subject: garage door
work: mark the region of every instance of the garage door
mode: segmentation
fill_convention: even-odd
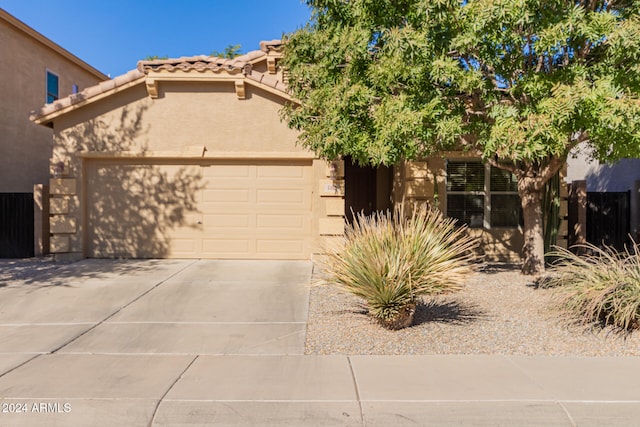
[[[222,162],[173,164],[168,162],[160,163],[101,161],[92,161],[87,164],[86,188],[87,202],[87,247],[89,257],[162,258],[299,259],[309,259],[311,244],[312,176],[311,162]]]

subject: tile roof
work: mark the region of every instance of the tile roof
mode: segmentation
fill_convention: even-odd
[[[191,71],[233,74],[242,74],[244,79],[269,87],[288,96],[286,84],[277,78],[277,75],[257,71],[253,69],[253,64],[263,61],[272,54],[280,54],[283,44],[280,40],[260,41],[260,50],[252,51],[234,58],[221,58],[203,55],[168,59],[146,60],[139,61],[136,69],[132,70],[127,73],[87,88],[80,92],[58,100],[39,109],[31,113],[30,119],[40,124],[44,124],[49,122],[48,116],[58,112],[63,115],[62,110],[92,102],[120,89],[144,82],[149,72],[167,71],[171,73],[176,72],[187,72]]]
[[[261,51],[253,51],[246,54],[231,59],[214,57],[204,55],[171,59],[144,61],[139,61],[137,68],[141,73],[149,70],[158,71],[164,70],[171,71],[188,71],[192,70],[201,71],[210,70],[215,72],[224,71],[231,73],[237,72],[241,72],[245,66],[255,60],[266,56],[265,52]]]

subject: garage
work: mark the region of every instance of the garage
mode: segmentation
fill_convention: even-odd
[[[167,258],[308,259],[311,255],[313,179],[312,160],[206,160],[108,159],[86,161],[84,178],[86,206],[85,225],[86,229],[84,246],[88,257],[103,258]]]
[[[53,128],[49,209],[50,217],[50,252],[60,261],[92,258],[281,259],[311,259],[325,240],[341,235],[344,228],[343,176],[337,166],[332,169],[312,151],[298,144],[299,133],[279,117],[283,107],[297,103],[288,93],[285,74],[280,64],[283,46],[279,40],[260,43],[260,49],[231,59],[202,56],[140,61],[134,70],[43,107],[30,117],[36,124]]]

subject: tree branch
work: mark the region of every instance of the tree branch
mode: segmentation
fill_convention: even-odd
[[[567,157],[569,152],[578,145],[589,140],[589,137],[587,133],[583,131],[579,131],[570,137],[570,143],[566,146],[565,153],[565,158]]]
[[[491,166],[501,169],[506,170],[512,173],[517,176],[522,172],[513,164],[511,163],[503,163],[499,162],[496,158],[488,158],[487,161]]]
[[[542,72],[541,71],[544,65],[544,59],[545,59],[544,55],[539,55],[538,58],[538,62],[536,68],[536,73]]]
[[[492,83],[494,87],[495,90],[500,90],[494,68],[478,60],[479,65],[479,69],[485,78],[489,79]],[[468,58],[464,58],[468,61],[466,62],[469,63]]]
[[[556,174],[565,163],[566,159],[555,156],[551,156],[551,158],[547,164],[547,165],[542,168],[539,173],[540,183],[536,183],[536,188],[541,190],[546,183],[548,181]]]

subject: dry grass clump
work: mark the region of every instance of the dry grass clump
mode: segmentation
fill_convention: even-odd
[[[358,215],[353,224],[346,226],[345,236],[341,244],[327,249],[326,257],[322,262],[326,282],[337,284],[347,291],[365,300],[367,304],[369,314],[388,329],[399,329],[410,325],[418,298],[424,295],[433,295],[457,290],[473,272],[470,263],[474,257],[472,250],[477,242],[467,234],[466,227],[455,228],[455,220],[446,218],[436,210],[423,205],[414,207],[412,215],[406,217],[402,207],[395,208],[394,212],[378,213],[371,216]]]
[[[632,249],[618,252],[608,247],[602,249],[590,244],[578,246],[578,250],[587,254],[580,256],[559,247],[551,255],[557,257],[557,261],[550,269],[551,276],[547,281],[547,286],[556,288],[557,300],[561,307],[585,324],[597,323],[612,326],[622,331],[627,331],[640,328],[640,245],[634,244]]]

